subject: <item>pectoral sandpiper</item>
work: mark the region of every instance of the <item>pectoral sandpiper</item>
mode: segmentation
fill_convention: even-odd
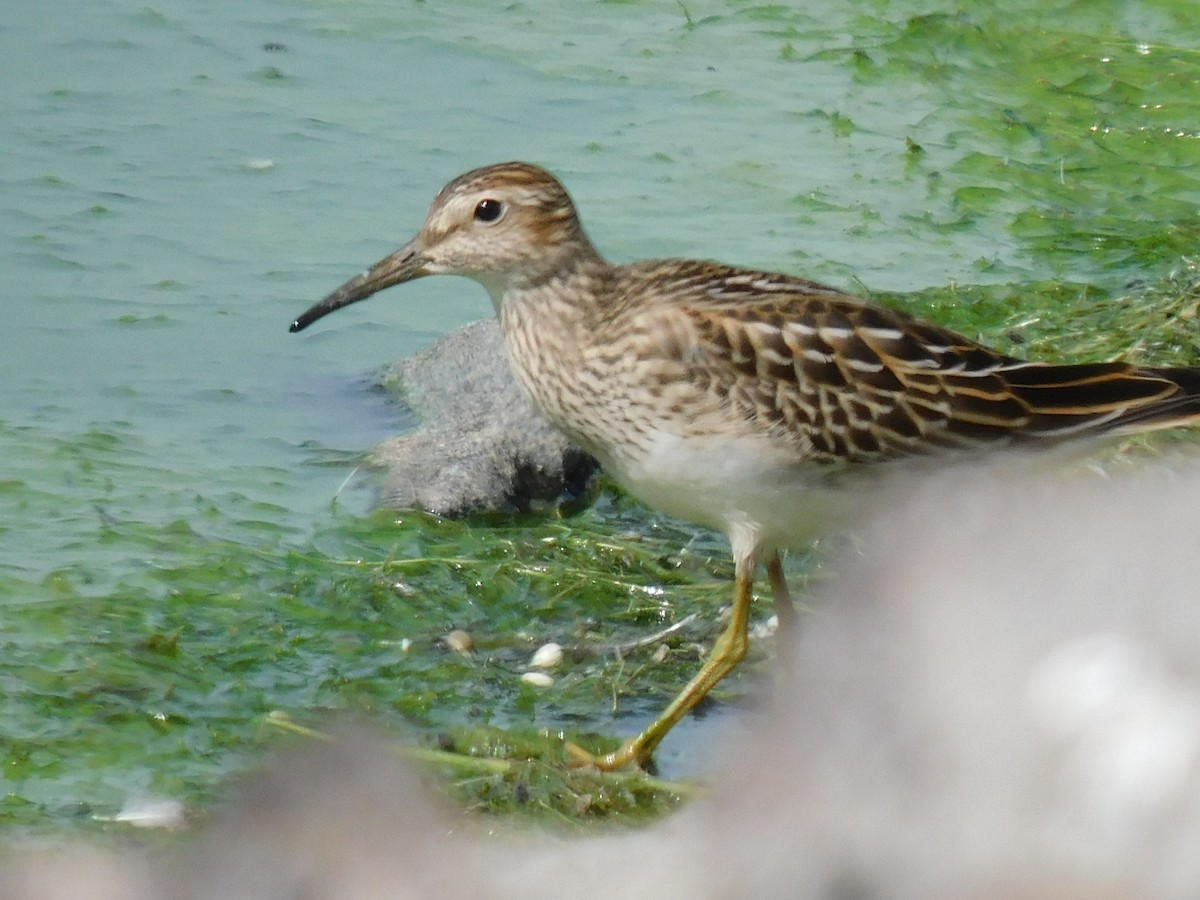
[[[436,273],[468,276],[487,288],[500,321],[514,372],[547,419],[596,457],[612,477],[649,506],[726,533],[735,559],[735,591],[730,621],[698,673],[656,721],[614,753],[591,760],[603,768],[646,763],[662,738],[745,656],[753,579],[764,561],[782,627],[793,615],[779,554],[847,521],[858,502],[851,487],[860,474],[881,461],[1010,443],[1043,444],[1104,433],[1171,427],[1200,418],[1200,369],[1140,368],[1119,362],[1065,365],[1028,362],[1006,356],[940,327],[810,280],[679,258],[613,266],[598,254],[580,224],[574,205],[559,180],[539,167],[515,162],[481,168],[454,179],[435,197],[422,228],[411,242],[340,287],[292,322],[298,332],[325,315],[393,285]]]

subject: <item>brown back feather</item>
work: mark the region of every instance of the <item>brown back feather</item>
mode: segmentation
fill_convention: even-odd
[[[697,342],[691,353],[695,378],[718,389],[742,415],[765,426],[776,438],[796,446],[803,455],[831,461],[878,459],[1005,442],[1045,442],[1110,432],[1130,432],[1177,425],[1200,418],[1200,370],[1137,367],[1117,362],[1054,365],[1027,362],[1001,354],[944,328],[812,283],[773,275],[773,291],[763,292],[762,272],[751,286],[739,270],[726,270],[732,276],[702,304],[691,298],[687,310]],[[742,291],[754,291],[757,302],[747,303]]]

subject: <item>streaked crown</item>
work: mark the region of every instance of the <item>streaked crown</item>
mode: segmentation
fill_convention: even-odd
[[[579,221],[574,204],[562,184],[546,170],[523,162],[509,162],[469,171],[447,184],[434,199],[419,237],[426,273],[460,274],[475,278],[493,289],[517,276],[526,283],[538,283],[583,259],[596,259],[596,254]]]

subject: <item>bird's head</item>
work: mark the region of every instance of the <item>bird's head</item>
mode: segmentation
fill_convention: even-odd
[[[474,170],[451,181],[437,195],[418,234],[409,243],[338,288],[297,318],[289,329],[295,333],[337,309],[366,298],[390,286],[429,275],[448,274],[467,276],[485,285],[498,311],[505,291],[515,283],[534,284],[554,276],[580,258],[593,259],[596,255],[580,224],[571,199],[559,181],[547,171],[527,163],[511,162]]]

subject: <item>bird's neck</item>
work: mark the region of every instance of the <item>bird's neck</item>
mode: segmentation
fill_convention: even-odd
[[[575,423],[569,405],[578,392],[563,389],[565,383],[575,383],[587,365],[587,349],[594,344],[600,313],[596,301],[610,293],[615,269],[596,256],[591,260],[564,268],[551,277],[539,280],[509,282],[499,298],[493,295],[514,373],[544,415],[554,424],[571,434]]]
[[[606,295],[615,269],[602,258],[589,243],[583,242],[552,258],[545,258],[540,265],[525,264],[510,272],[479,279],[487,290],[503,327],[516,326],[518,322],[527,322],[533,328],[551,328],[563,334],[589,328],[597,309],[597,301]]]
[[[507,332],[511,329],[527,329],[531,331],[548,331],[568,339],[585,334],[595,313],[594,305],[586,300],[604,287],[609,266],[603,265],[598,267],[574,267],[562,270],[544,279],[514,278],[489,290],[503,329]]]

